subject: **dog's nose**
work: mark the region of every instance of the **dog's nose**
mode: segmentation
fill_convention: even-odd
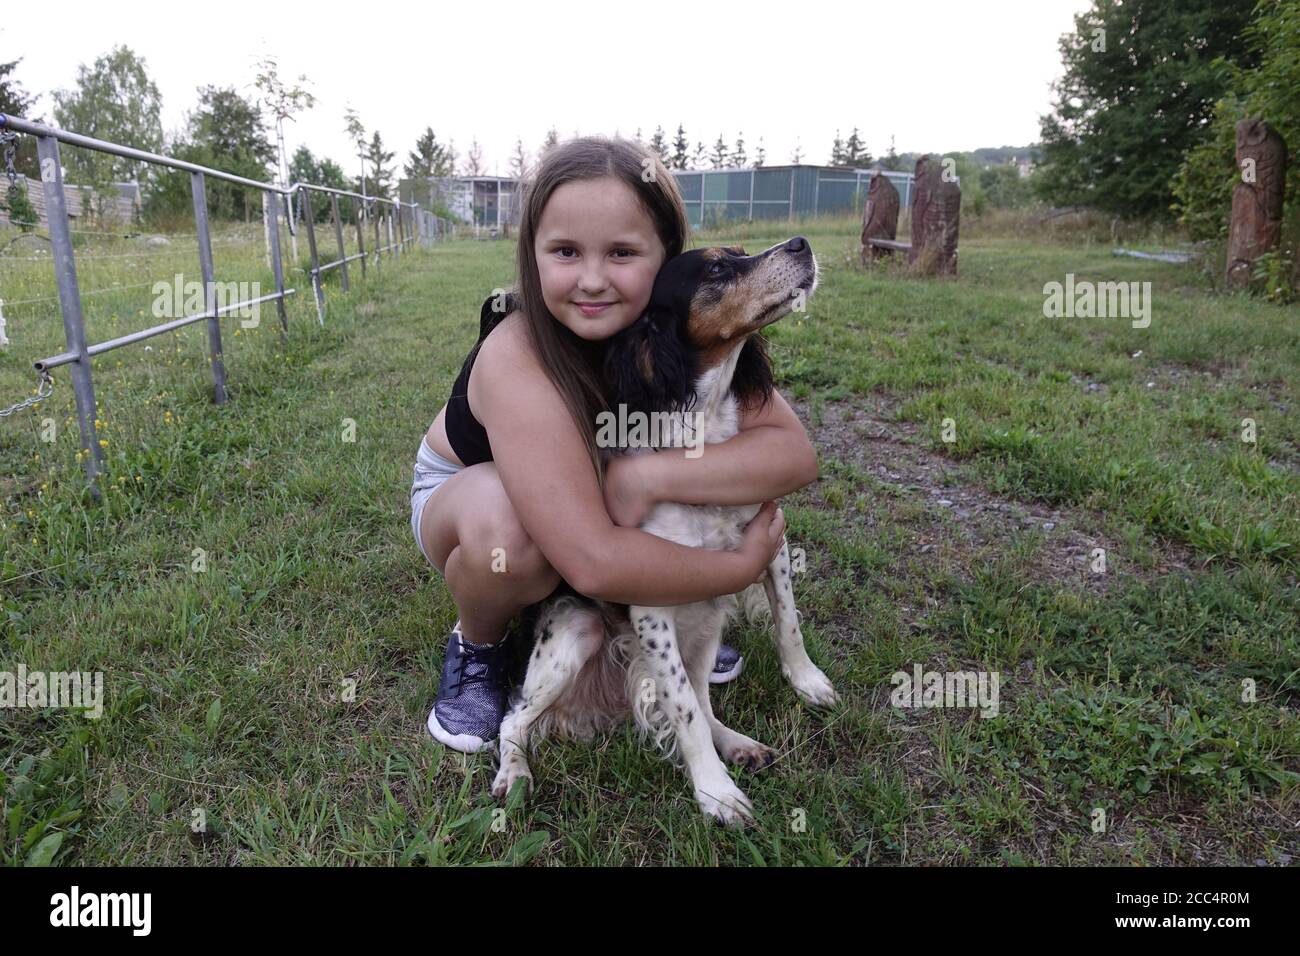
[[[788,251],[798,253],[805,251],[809,245],[803,236],[797,236],[787,241],[785,245]]]

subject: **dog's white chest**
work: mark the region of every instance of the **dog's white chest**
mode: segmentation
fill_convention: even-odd
[[[682,545],[717,550],[736,550],[742,541],[744,528],[759,510],[760,504],[732,506],[697,505],[664,502],[657,504],[640,526],[642,530]],[[706,402],[700,414],[699,433],[703,435],[703,445],[700,449],[701,459],[709,455],[709,447],[734,437],[739,432],[739,411],[737,401],[729,395],[715,405]],[[710,382],[704,381],[700,390],[707,394]]]

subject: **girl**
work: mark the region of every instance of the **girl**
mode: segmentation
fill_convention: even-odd
[[[738,592],[759,578],[781,547],[785,521],[774,500],[817,479],[817,457],[802,425],[778,392],[760,407],[743,409],[740,434],[691,459],[682,448],[613,458],[604,471],[595,438],[597,415],[606,408],[599,373],[605,342],[642,315],[660,266],[685,248],[689,224],[675,180],[654,152],[622,138],[582,137],[559,144],[546,153],[522,201],[517,253],[517,289],[484,307],[480,337],[419,449],[412,492],[412,527],[422,552],[446,579],[460,617],[449,638],[438,695],[426,725],[433,736],[452,749],[470,753],[490,746],[506,710],[511,661],[507,625],[524,607],[547,598],[564,581],[581,594],[617,603],[673,606]],[[684,547],[638,530],[638,523],[658,501],[726,505],[765,502],[735,553]],[[739,673],[729,660],[718,668]]]

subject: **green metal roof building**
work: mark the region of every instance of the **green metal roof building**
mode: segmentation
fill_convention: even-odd
[[[672,170],[684,200],[690,225],[695,229],[732,220],[785,219],[862,211],[871,177],[877,174],[886,176],[898,190],[902,209],[910,204],[912,173],[872,169],[803,165],[789,165],[710,170]],[[493,227],[517,221],[515,180],[509,177],[479,176],[417,182],[403,178],[400,182],[401,198],[432,201],[436,192],[454,215],[474,225]]]
[[[871,177],[878,173],[887,177],[898,190],[902,209],[909,205],[912,175],[906,172],[803,165],[789,165],[737,169],[672,171],[683,195],[692,229],[732,220],[782,219],[861,211]]]

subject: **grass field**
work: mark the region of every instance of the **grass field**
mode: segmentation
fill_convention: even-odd
[[[740,777],[760,824],[742,833],[713,827],[698,813],[684,776],[622,732],[589,745],[543,742],[532,764],[538,791],[494,814],[491,758],[444,751],[423,730],[455,604],[410,537],[408,496],[415,450],[475,338],[480,301],[512,278],[511,244],[459,240],[410,253],[343,295],[332,276],[324,327],[305,293],[290,304],[288,354],[280,355],[273,308],[252,331],[224,324],[230,403],[213,407],[202,324],[97,359],[95,381],[108,463],[102,506],[84,497],[69,376],[59,369],[52,399],[0,422],[4,503],[0,669],[103,671],[103,718],[55,709],[0,710],[0,861],[87,864],[455,863],[618,864],[1290,863],[1300,859],[1300,689],[1300,310],[1208,293],[1195,268],[1111,257],[1109,245],[1041,235],[963,237],[959,280],[924,280],[856,266],[855,226],[847,221],[804,224],[824,272],[807,312],[769,328],[780,390],[797,407],[821,456],[820,480],[784,500],[789,543],[807,556],[795,587],[810,651],[845,699],[830,714],[807,711],[784,683],[762,626],[729,635],[748,657],[744,676],[713,693],[720,719],[783,753],[774,767]],[[1043,283],[1079,279],[1152,282],[1152,324],[1139,330],[1124,318],[1045,319]],[[891,674],[918,665],[932,671],[997,671],[1000,713],[891,707]],[[12,346],[0,354],[0,406],[32,392],[31,360],[64,349],[54,305],[7,313]],[[91,342],[144,325],[151,295],[141,288],[86,299]],[[172,277],[170,263],[101,260],[82,286]],[[258,278],[259,251],[234,241],[217,255],[219,279]],[[53,292],[17,265],[0,277],[7,300]],[[727,231],[754,252],[792,233],[782,224]],[[56,420],[56,442],[40,441],[44,417]]]

